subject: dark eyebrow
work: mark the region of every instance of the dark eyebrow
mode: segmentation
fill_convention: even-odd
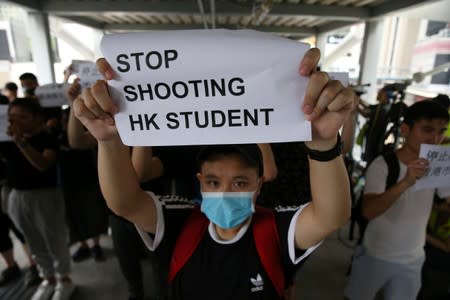
[[[212,174],[207,174],[203,177],[206,179],[217,179],[218,177]]]
[[[249,180],[249,177],[247,176],[237,176],[232,179],[234,180],[238,179],[243,180]]]

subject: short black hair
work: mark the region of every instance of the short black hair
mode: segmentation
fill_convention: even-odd
[[[227,145],[211,145],[205,146],[201,148],[197,157],[198,166],[199,170],[200,170],[203,163],[207,161],[212,161],[225,156],[236,155],[240,157],[249,167],[256,168],[259,176],[262,176],[264,171],[263,168],[263,161],[261,152],[259,148],[256,144],[231,144]]]
[[[16,98],[16,99],[9,103],[8,112],[14,107],[19,107],[27,111],[35,117],[43,117],[43,110],[41,106],[37,100],[32,98]]]
[[[18,87],[16,83],[12,82],[8,82],[7,84],[6,82],[4,89],[12,91],[17,91],[18,89]]]
[[[444,94],[438,94],[437,96],[431,99],[431,101],[435,102],[443,106],[444,106],[444,108],[448,110],[450,107],[450,100],[449,96],[448,96]]]
[[[37,82],[37,77],[32,73],[30,73],[26,72],[28,73],[24,73],[18,78],[21,80],[33,80]]]
[[[422,100],[424,101],[417,102],[407,108],[403,122],[412,128],[416,122],[424,119],[427,120],[433,120],[435,119],[444,120],[449,123],[449,114],[447,110],[441,105],[433,101],[427,100]]]

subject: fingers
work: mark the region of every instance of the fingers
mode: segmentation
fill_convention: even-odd
[[[336,112],[341,110],[343,109],[347,109],[351,110],[354,108],[355,104],[355,100],[356,96],[352,89],[348,87],[347,88],[343,88],[342,84],[341,86],[342,88],[335,98],[327,107],[327,110]]]
[[[69,96],[70,100],[74,101],[80,94],[81,92],[81,86],[79,83],[80,79],[78,78],[76,78],[74,82],[71,85],[67,91],[67,95]]]
[[[320,95],[325,87],[329,80],[327,73],[323,72],[316,72],[312,74],[307,86],[304,99],[303,108],[303,112],[307,115],[311,115],[313,112]]]
[[[84,119],[88,119],[92,120],[97,118],[86,106],[83,100],[83,98],[79,97],[75,99],[73,103],[73,108],[75,116],[81,121]]]
[[[96,62],[96,66],[98,71],[102,74],[105,79],[105,80],[109,80],[113,79],[115,74],[112,68],[109,64],[105,58],[99,58]]]
[[[415,160],[408,164],[408,168],[414,176],[416,179],[420,178],[424,175],[427,170],[429,165],[429,161],[423,158],[418,158],[420,159]]]
[[[92,94],[95,98],[97,103],[101,108],[102,110],[110,115],[114,115],[118,112],[118,108],[117,107],[113,102],[111,98],[109,93],[107,84],[105,81],[97,80],[95,84],[92,86],[91,90]]]
[[[310,48],[305,54],[300,64],[299,69],[299,73],[304,76],[309,76],[312,72],[316,70],[318,63],[320,59],[320,50],[317,48]]]
[[[85,107],[89,110],[90,114],[94,114],[95,118],[106,120],[108,123],[113,124],[113,121],[111,117],[112,113],[110,115],[109,112],[104,110],[99,103],[99,100],[96,95],[94,98],[94,92],[90,90],[92,89],[93,90],[96,84],[93,84],[95,85],[91,88],[84,89],[83,92],[82,98],[84,102]],[[96,93],[102,96],[101,97],[103,97],[102,93],[104,91],[100,91]]]

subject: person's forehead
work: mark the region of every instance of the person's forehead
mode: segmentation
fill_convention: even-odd
[[[19,106],[12,106],[9,110],[9,115],[33,115],[28,110]]]
[[[416,122],[415,121],[414,127],[416,128],[431,127],[439,129],[446,128],[448,125],[448,121],[441,119],[421,119]]]
[[[231,154],[233,155],[218,156],[213,159],[204,161],[201,166],[201,171],[210,171],[208,172],[214,171],[219,172],[225,169],[229,170],[230,169],[238,170],[242,171],[247,170],[257,170],[257,167],[251,167],[242,157],[237,154]]]

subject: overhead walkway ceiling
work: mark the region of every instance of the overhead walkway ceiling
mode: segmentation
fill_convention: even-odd
[[[213,28],[250,28],[274,33],[295,38],[305,37],[339,28],[369,19],[378,17],[407,8],[436,1],[400,0],[274,0],[236,0],[232,1],[214,0],[85,0],[11,0],[6,2],[18,4],[28,9],[67,19],[105,31],[157,30],[178,29]]]

